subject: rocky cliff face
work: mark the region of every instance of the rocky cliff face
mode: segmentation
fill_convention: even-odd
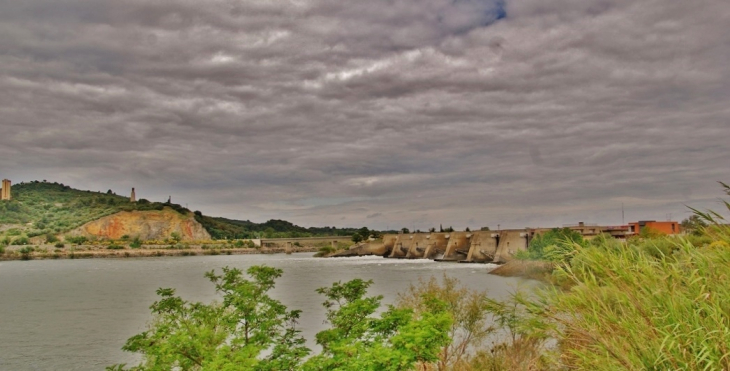
[[[143,211],[121,212],[90,222],[69,233],[73,235],[94,236],[99,238],[118,239],[125,235],[131,238],[138,237],[143,240],[163,240],[169,238],[173,232],[180,235],[184,241],[199,240],[208,240],[212,238],[205,229],[194,219],[193,214],[183,215],[169,208],[158,211]]]

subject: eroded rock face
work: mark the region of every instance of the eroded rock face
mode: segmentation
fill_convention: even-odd
[[[183,215],[169,208],[158,211],[142,211],[120,212],[88,223],[69,233],[73,235],[94,236],[99,238],[118,239],[126,235],[131,238],[138,237],[143,240],[164,240],[171,237],[172,233],[178,233],[184,241],[201,240],[210,240],[211,237],[204,227],[195,220],[193,214]]]

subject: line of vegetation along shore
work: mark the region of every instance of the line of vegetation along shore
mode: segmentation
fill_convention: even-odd
[[[47,259],[71,259],[94,258],[130,258],[176,256],[240,255],[251,254],[273,254],[282,253],[315,252],[319,251],[319,247],[307,246],[296,246],[288,250],[280,247],[259,247],[255,248],[245,247],[235,247],[228,245],[181,245],[177,246],[143,245],[138,248],[131,248],[112,244],[110,245],[79,245],[63,248],[57,248],[53,245],[0,247],[0,261]]]

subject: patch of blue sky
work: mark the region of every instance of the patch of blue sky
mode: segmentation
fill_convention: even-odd
[[[467,25],[465,25],[454,32],[456,34],[461,34],[466,33],[476,28],[485,27],[507,17],[506,5],[505,0],[453,0],[452,4],[463,9],[469,9],[482,16],[477,21]]]

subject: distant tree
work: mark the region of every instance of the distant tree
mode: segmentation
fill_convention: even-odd
[[[444,231],[447,232],[454,232],[454,228],[451,226],[449,227]]]
[[[465,231],[468,232],[470,232],[470,228],[468,227],[466,227]]]
[[[440,224],[439,228],[439,232],[444,232],[443,226]]]
[[[366,227],[363,227],[359,229],[357,233],[365,240],[369,239],[371,234],[370,230]]]
[[[681,226],[684,231],[691,234],[700,235],[702,230],[708,226],[707,223],[698,215],[694,214],[689,217],[685,219],[681,222]]]
[[[429,232],[432,233],[436,232],[435,231],[435,228],[431,227],[433,228],[429,228]]]
[[[363,241],[363,237],[358,233],[354,233],[351,238],[352,241],[357,244],[357,243],[361,243],[359,242]]]
[[[106,193],[106,194],[111,195],[113,194],[112,190],[110,188]]]
[[[410,233],[409,229],[405,227],[400,230],[405,234]]]
[[[483,227],[479,230],[484,231],[490,231],[490,228],[487,226]]]

